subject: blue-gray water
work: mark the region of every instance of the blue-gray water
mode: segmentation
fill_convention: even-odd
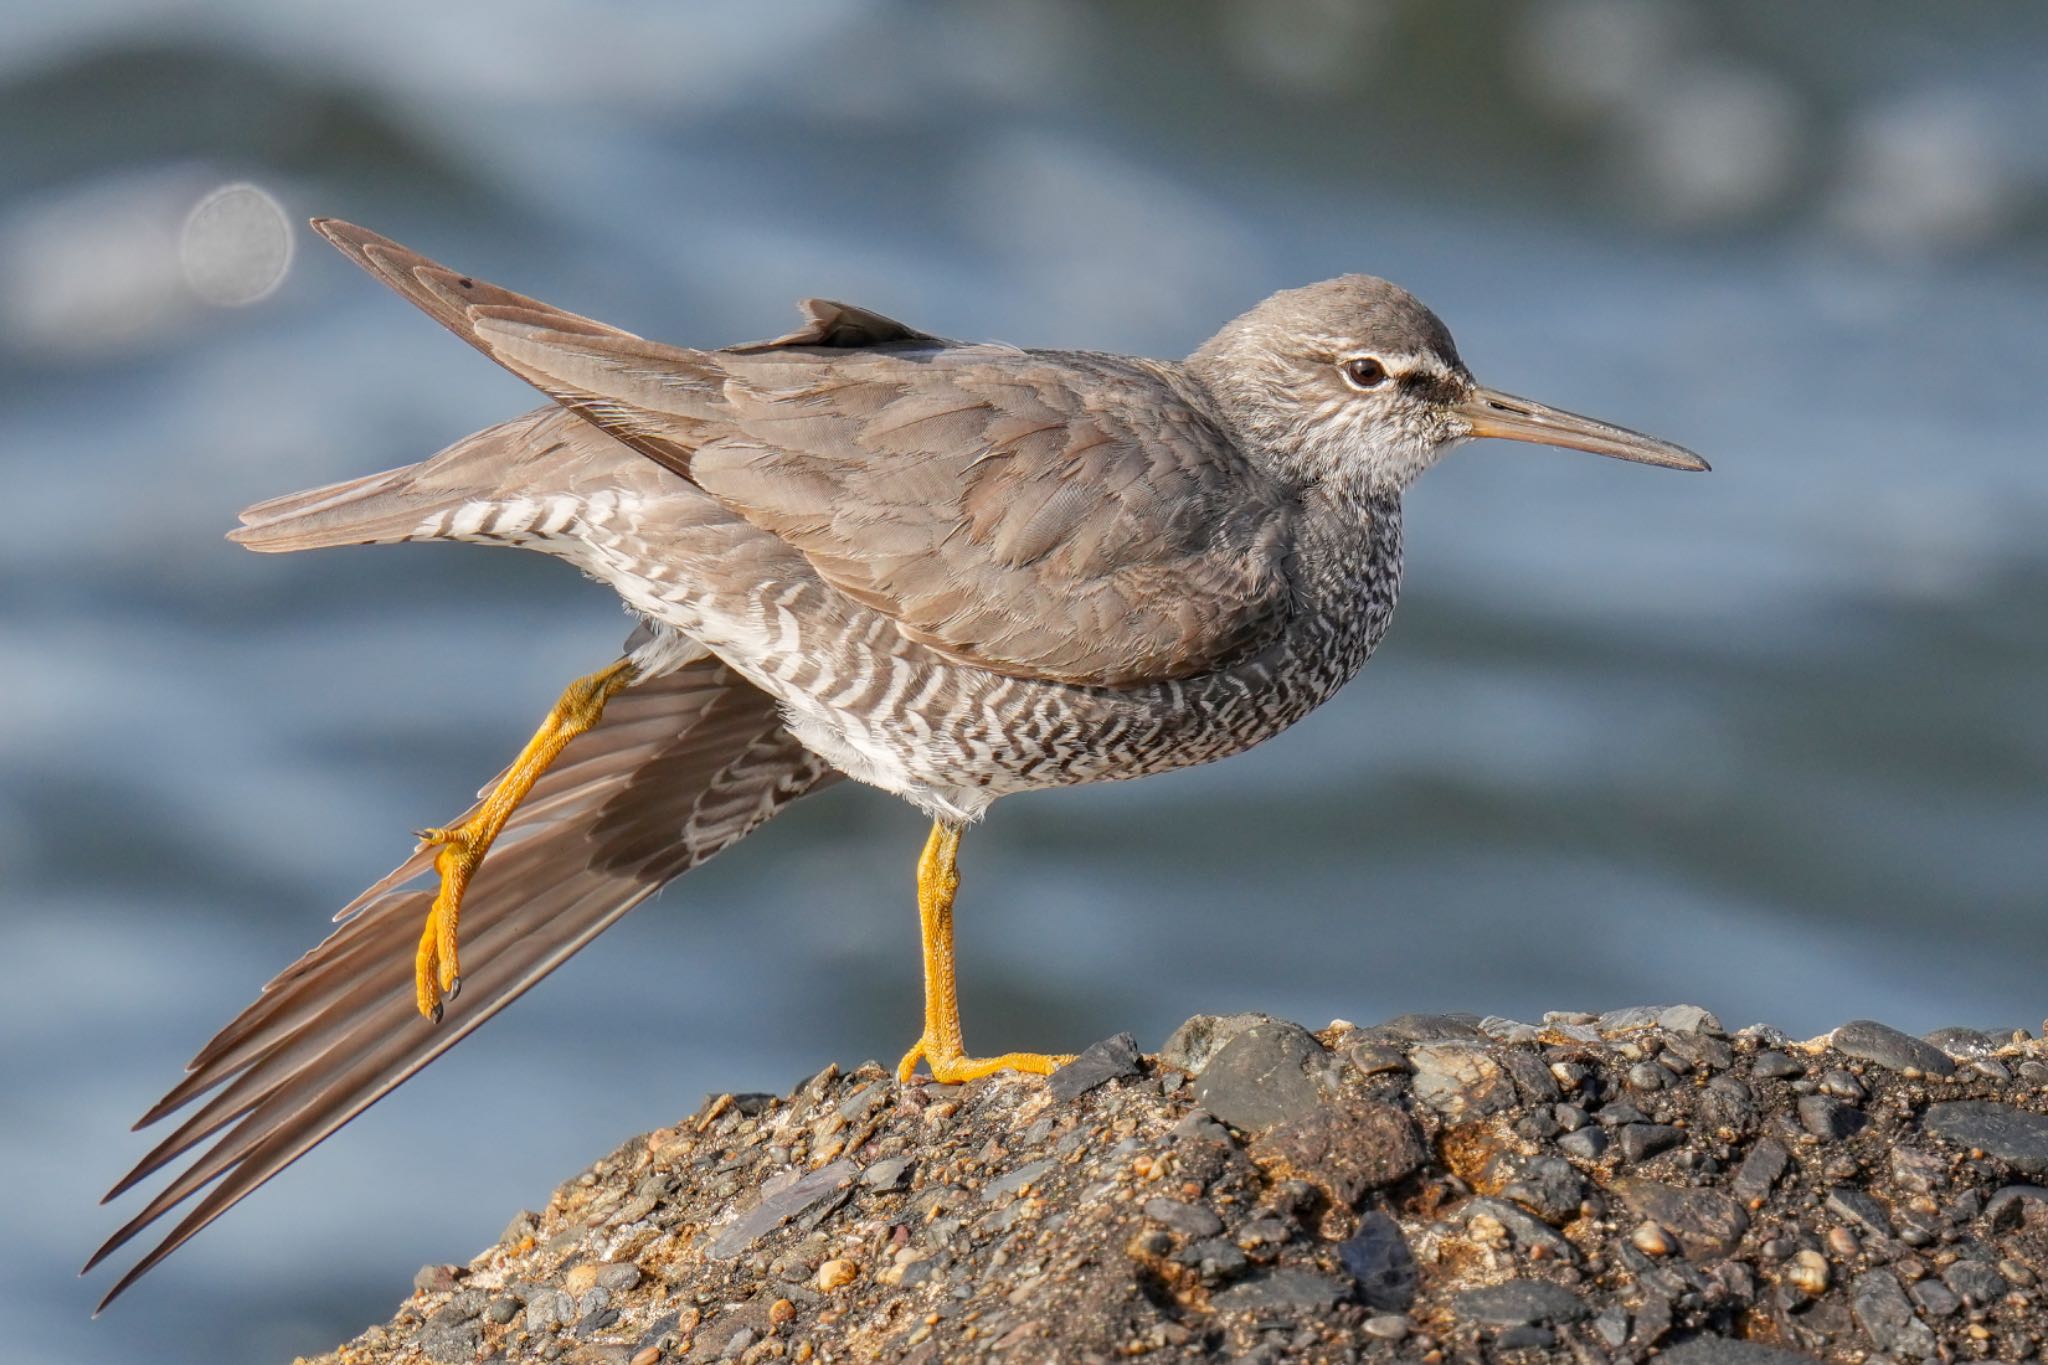
[[[1005,803],[967,842],[961,922],[970,1042],[1068,1048],[1126,1027],[1150,1045],[1192,1010],[1259,1007],[1312,1022],[1454,1008],[1515,1015],[1683,999],[1806,1034],[1864,1014],[1906,1026],[2038,1024],[2048,1006],[2048,442],[2048,16],[2033,6],[1444,4],[885,6],[154,5],[16,5],[0,28],[0,1094],[8,1211],[0,1241],[0,1319],[13,1360],[255,1361],[315,1350],[389,1312],[420,1262],[464,1259],[589,1158],[720,1088],[780,1088],[825,1061],[896,1056],[916,1027],[912,811],[852,787],[808,803],[621,926],[508,1014],[182,1251],[97,1324],[74,1266],[125,1213],[92,1202],[146,1145],[125,1127],[261,981],[324,933],[327,915],[502,763],[565,680],[607,660],[627,625],[606,593],[557,565],[507,552],[425,546],[258,559],[220,540],[236,508],[266,495],[407,461],[533,398],[305,235],[277,293],[235,310],[198,304],[176,266],[178,223],[207,190],[250,179],[290,211],[349,216],[508,285],[655,336],[705,345],[777,333],[802,293],[850,298],[948,334],[1180,354],[1268,290],[1359,268],[1403,281],[1440,311],[1487,382],[1682,440],[1716,462],[1705,478],[1494,444],[1457,452],[1410,499],[1408,593],[1383,653],[1342,697],[1278,742],[1208,771]]]

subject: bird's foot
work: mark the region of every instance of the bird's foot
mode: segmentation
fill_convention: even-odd
[[[899,1083],[909,1083],[920,1060],[926,1064],[934,1080],[946,1084],[958,1084],[1006,1071],[1045,1076],[1074,1059],[1071,1055],[1015,1052],[987,1058],[967,1057],[957,1044],[949,1048],[936,1046],[928,1036],[920,1038],[904,1056],[896,1070]]]
[[[416,1000],[420,1013],[437,1023],[442,1019],[444,999],[453,1000],[460,988],[458,929],[462,897],[496,830],[488,827],[479,816],[452,828],[430,828],[419,831],[420,848],[438,847],[434,866],[441,882],[426,919],[416,956]]]

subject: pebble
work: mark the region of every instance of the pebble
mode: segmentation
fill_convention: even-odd
[[[1343,1299],[1349,1291],[1349,1286],[1327,1275],[1303,1270],[1278,1270],[1259,1277],[1240,1281],[1212,1297],[1212,1306],[1223,1311],[1285,1310],[1295,1312],[1306,1310],[1327,1310]]]
[[[1992,1101],[1959,1101],[1929,1105],[1923,1122],[1927,1130],[1956,1146],[1981,1150],[2020,1171],[2037,1176],[2048,1174],[2048,1118]]]
[[[484,1320],[495,1325],[502,1325],[509,1322],[518,1313],[520,1305],[517,1300],[509,1296],[500,1296],[492,1299],[487,1303],[481,1315]]]
[[[1983,1057],[1995,1051],[2006,1040],[1984,1031],[1963,1027],[1950,1027],[1936,1030],[1925,1035],[1923,1041],[1938,1048],[1953,1059],[1964,1060]]]
[[[1830,1191],[1825,1203],[1826,1211],[1847,1222],[1855,1224],[1872,1235],[1882,1239],[1891,1237],[1893,1232],[1888,1212],[1878,1200],[1866,1191],[1852,1187],[1840,1186]]]
[[[1685,1137],[1684,1131],[1673,1126],[1649,1123],[1626,1124],[1615,1130],[1615,1137],[1620,1147],[1623,1158],[1630,1163],[1638,1163],[1681,1144]]]
[[[1368,1317],[1361,1326],[1361,1330],[1368,1336],[1384,1341],[1397,1342],[1404,1340],[1411,1334],[1413,1327],[1412,1320],[1402,1313],[1384,1313]]]
[[[1942,1282],[1952,1291],[1973,1307],[1989,1305],[2001,1299],[2008,1292],[2008,1284],[1993,1265],[1984,1261],[1972,1259],[1959,1259],[1941,1271]]]
[[[1418,1043],[1409,1054],[1415,1071],[1413,1086],[1416,1097],[1454,1123],[1505,1110],[1516,1102],[1517,1093],[1512,1078],[1486,1047],[1470,1043],[1445,1041]]]
[[[1018,1166],[984,1187],[981,1196],[984,1202],[991,1202],[1029,1187],[1055,1168],[1056,1162],[1051,1158],[1042,1158]]]
[[[1629,1332],[1629,1318],[1625,1309],[1617,1305],[1606,1308],[1592,1319],[1592,1330],[1608,1348],[1617,1350],[1626,1342]]]
[[[1766,1137],[1757,1141],[1745,1156],[1731,1183],[1731,1190],[1735,1198],[1750,1209],[1760,1206],[1789,1164],[1790,1150],[1776,1138]]]
[[[1453,1307],[1458,1316],[1480,1324],[1507,1327],[1548,1322],[1571,1322],[1587,1316],[1588,1310],[1583,1300],[1570,1289],[1546,1281],[1522,1278],[1460,1292],[1453,1297]]]
[[[1758,1077],[1768,1079],[1793,1079],[1805,1075],[1806,1066],[1781,1050],[1770,1049],[1759,1052],[1752,1061],[1751,1073]]]
[[[1722,1032],[1721,1024],[1713,1014],[1696,1005],[1630,1007],[1600,1014],[1595,1024],[1603,1037],[1611,1038],[1619,1034],[1650,1028],[1660,1028],[1675,1033]]]
[[[1573,1254],[1571,1245],[1547,1224],[1516,1206],[1494,1198],[1480,1197],[1467,1201],[1460,1210],[1458,1217],[1464,1224],[1468,1233],[1478,1239],[1479,1230],[1487,1219],[1497,1225],[1515,1244],[1526,1252],[1539,1252],[1559,1260],[1569,1260]]]
[[[1861,1081],[1852,1073],[1844,1069],[1834,1068],[1824,1072],[1817,1083],[1820,1093],[1850,1102],[1859,1104],[1868,1098],[1868,1091]]]
[[[850,1284],[859,1274],[858,1262],[847,1258],[831,1258],[822,1262],[817,1269],[815,1280],[816,1287],[823,1292],[829,1293]]]
[[[1364,1216],[1357,1231],[1338,1246],[1340,1263],[1356,1282],[1359,1300],[1371,1309],[1403,1314],[1413,1302],[1419,1279],[1415,1261],[1399,1223],[1384,1212],[1374,1210]]]
[[[596,1278],[596,1285],[613,1293],[627,1292],[637,1286],[642,1278],[642,1273],[638,1266],[630,1262],[619,1262],[606,1265],[599,1269]]]
[[[1451,1015],[1410,1013],[1395,1017],[1378,1026],[1378,1031],[1411,1042],[1423,1042],[1453,1040],[1480,1041],[1487,1037],[1479,1027],[1480,1020],[1477,1016],[1462,1014]]]
[[[1630,1239],[1632,1244],[1646,1255],[1660,1257],[1670,1255],[1675,1249],[1662,1228],[1653,1222],[1646,1221],[1640,1224],[1632,1231]]]
[[[1558,1157],[1537,1156],[1527,1159],[1512,1180],[1501,1189],[1502,1197],[1521,1205],[1549,1223],[1561,1227],[1576,1217],[1585,1198],[1585,1182],[1569,1163]]]
[[[729,1259],[739,1255],[761,1237],[836,1193],[860,1174],[858,1169],[850,1160],[840,1159],[765,1193],[756,1205],[736,1222],[721,1230],[706,1247],[704,1254],[711,1259]]]
[[[1157,1058],[1161,1066],[1177,1069],[1192,1075],[1200,1075],[1217,1052],[1237,1035],[1258,1024],[1278,1022],[1272,1016],[1253,1011],[1226,1015],[1197,1014],[1174,1030],[1159,1050]]]
[[[1550,1069],[1539,1055],[1526,1049],[1517,1047],[1503,1050],[1497,1057],[1514,1082],[1522,1103],[1531,1106],[1547,1105],[1562,1100],[1562,1092]]]
[[[1241,1249],[1227,1239],[1211,1237],[1190,1243],[1173,1257],[1174,1262],[1192,1267],[1205,1285],[1215,1285],[1243,1273],[1249,1266],[1249,1260]]]
[[[2027,1202],[2048,1203],[2048,1188],[2026,1184],[2015,1184],[2002,1187],[1991,1196],[1984,1209],[1984,1217],[1993,1228],[2003,1228],[2016,1225],[2023,1215],[2022,1203]]]
[[[1924,1076],[1947,1077],[1954,1073],[1955,1063],[1941,1048],[1885,1025],[1869,1020],[1855,1020],[1838,1027],[1830,1037],[1830,1044],[1837,1050],[1849,1056],[1874,1063],[1911,1078]]]
[[[1801,1248],[1792,1255],[1783,1272],[1784,1280],[1809,1298],[1817,1298],[1826,1292],[1831,1282],[1831,1268],[1829,1262],[1817,1251],[1810,1248]]]
[[[1056,1070],[1046,1081],[1046,1089],[1057,1100],[1068,1102],[1111,1081],[1141,1075],[1140,1056],[1133,1036],[1126,1032],[1091,1044],[1070,1062]]]
[[[1651,1060],[1633,1064],[1626,1073],[1626,1081],[1630,1088],[1645,1091],[1662,1090],[1677,1080],[1676,1075],[1659,1063]]]
[[[1823,1141],[1838,1141],[1853,1135],[1864,1127],[1867,1119],[1860,1111],[1830,1096],[1810,1094],[1798,1098],[1796,1110],[1800,1124],[1809,1134]]]
[[[879,1191],[894,1190],[906,1184],[913,1163],[910,1157],[894,1156],[875,1161],[863,1170],[859,1183],[868,1188]]]
[[[1740,1241],[1750,1222],[1746,1211],[1732,1199],[1714,1189],[1684,1188],[1638,1177],[1621,1176],[1614,1183],[1623,1201],[1638,1215],[1659,1225],[1676,1240],[1687,1258],[1728,1255]]]
[[[1222,1230],[1223,1222],[1219,1215],[1205,1206],[1190,1204],[1161,1196],[1147,1200],[1143,1207],[1145,1217],[1187,1237],[1196,1238],[1212,1237]]]
[[[1396,1045],[1367,1036],[1348,1041],[1340,1050],[1341,1055],[1362,1075],[1369,1076],[1413,1071],[1404,1051]]]
[[[1661,1352],[1656,1358],[1658,1365],[1813,1365],[1814,1356],[1708,1333],[1694,1336]]]
[[[1915,1316],[1913,1308],[1892,1269],[1880,1267],[1866,1272],[1855,1281],[1851,1291],[1851,1311],[1856,1322],[1877,1349],[1917,1360],[1937,1354],[1937,1342],[1932,1331]]]
[[[541,1288],[528,1295],[525,1306],[525,1324],[529,1332],[550,1330],[575,1320],[575,1301],[566,1291],[555,1288]]]
[[[1954,1314],[1961,1306],[1959,1297],[1938,1279],[1928,1278],[1914,1282],[1907,1290],[1908,1296],[1925,1316],[1938,1318]]]
[[[1194,1090],[1198,1104],[1214,1117],[1241,1131],[1252,1132],[1309,1115],[1322,1108],[1330,1065],[1329,1055],[1313,1036],[1296,1024],[1269,1020],[1252,1023],[1216,1050],[1198,1076]]]
[[[462,1272],[461,1268],[451,1264],[431,1264],[422,1267],[413,1277],[413,1287],[416,1292],[435,1293],[453,1291]]]
[[[1556,1144],[1559,1150],[1570,1156],[1589,1161],[1597,1160],[1606,1150],[1609,1140],[1605,1132],[1599,1128],[1590,1126],[1567,1133],[1558,1139]]]

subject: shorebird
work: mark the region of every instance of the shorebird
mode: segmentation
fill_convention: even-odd
[[[102,1306],[223,1212],[466,1035],[654,891],[841,774],[902,796],[933,818],[915,879],[923,942],[924,1028],[898,1068],[957,1083],[1004,1070],[1045,1073],[1066,1059],[1043,1053],[967,1054],[957,1008],[952,917],[961,833],[1005,794],[1175,770],[1239,753],[1300,720],[1360,670],[1390,624],[1401,573],[1401,492],[1451,448],[1479,436],[1566,447],[1682,470],[1708,467],[1680,446],[1480,386],[1437,317],[1397,285],[1358,274],[1272,295],[1179,362],[949,341],[855,306],[810,299],[800,329],[770,341],[703,351],[653,342],[449,270],[377,234],[330,218],[313,226],[349,258],[552,401],[417,464],[251,506],[231,538],[262,552],[429,539],[512,545],[553,555],[610,584],[642,622],[619,659],[569,686],[525,749],[474,806],[339,912],[340,925],[212,1040],[138,1128],[208,1097],[108,1194],[113,1198],[211,1137],[214,1143],[101,1248],[87,1269],[208,1184],[219,1181],[112,1289]]]

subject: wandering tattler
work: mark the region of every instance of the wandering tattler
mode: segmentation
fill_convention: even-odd
[[[255,505],[232,538],[262,552],[433,539],[519,546],[553,555],[612,585],[643,622],[619,660],[570,686],[526,749],[457,823],[424,832],[414,853],[340,912],[341,925],[212,1040],[142,1125],[214,1092],[109,1193],[116,1196],[210,1137],[214,1143],[93,1256],[93,1265],[209,1182],[219,1181],[107,1295],[107,1302],[220,1214],[474,1029],[654,891],[843,774],[903,796],[934,819],[916,874],[924,953],[925,1026],[898,1069],[960,1082],[1005,1069],[1044,1073],[1066,1059],[1037,1053],[967,1056],[956,1004],[952,920],[960,832],[1008,793],[1164,772],[1241,752],[1296,722],[1359,671],[1391,620],[1401,571],[1400,494],[1450,448],[1472,437],[1504,437],[1694,471],[1708,466],[1681,447],[1479,386],[1438,317],[1396,285],[1357,274],[1271,296],[1180,362],[947,341],[855,306],[807,300],[802,328],[775,340],[705,352],[653,342],[450,271],[381,236],[332,219],[314,226],[351,259],[553,401],[414,465]],[[431,869],[436,891],[406,887]]]

